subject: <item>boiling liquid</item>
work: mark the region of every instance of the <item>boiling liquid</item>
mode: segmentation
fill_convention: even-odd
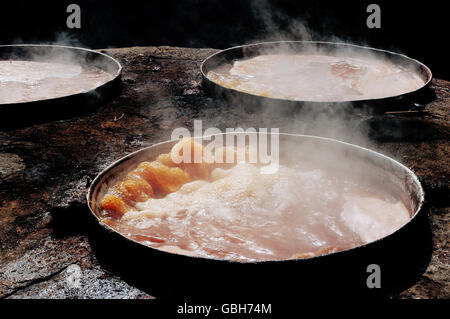
[[[55,98],[85,92],[93,89],[105,83],[113,78],[112,75],[95,67],[84,68],[80,65],[68,64],[28,61],[0,61],[0,103],[11,103],[26,102],[44,99]]]
[[[319,55],[299,55],[276,54],[272,55],[262,55],[247,59],[235,61],[232,66],[225,65],[209,72],[206,77],[223,86],[247,93],[276,98],[293,100],[316,101],[344,101],[374,99],[398,95],[413,91],[423,86],[424,82],[417,72],[403,68],[388,61],[370,57],[362,58],[347,58]]]
[[[194,181],[185,185],[178,191],[158,199],[151,199],[146,202],[137,204],[135,209],[126,213],[120,221],[110,221],[112,226],[126,235],[147,245],[169,251],[205,257],[245,261],[278,260],[290,258],[295,254],[319,251],[321,249],[331,247],[341,250],[357,246],[388,235],[409,221],[410,215],[403,203],[379,191],[358,186],[350,180],[345,180],[322,169],[304,170],[300,167],[289,168],[281,166],[276,174],[261,174],[258,167],[250,164],[239,164],[227,171],[217,168],[212,172],[210,181]]]

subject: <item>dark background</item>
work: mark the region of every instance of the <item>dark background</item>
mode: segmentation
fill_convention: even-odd
[[[265,40],[287,39],[298,40],[305,39],[305,33],[313,40],[332,40],[352,42],[404,53],[423,62],[429,66],[436,77],[450,79],[450,72],[447,61],[448,22],[450,14],[443,6],[441,1],[356,1],[292,0],[159,0],[145,1],[129,0],[125,1],[87,0],[31,1],[17,0],[0,3],[0,44],[21,43],[41,43],[56,42],[93,48],[103,48],[141,45],[164,45],[224,48],[236,45]],[[368,29],[366,25],[366,8],[369,3],[378,3],[381,8],[381,29]],[[67,29],[66,24],[67,14],[66,9],[70,3],[78,3],[81,8],[81,29]],[[304,26],[305,32],[300,32],[292,26]]]

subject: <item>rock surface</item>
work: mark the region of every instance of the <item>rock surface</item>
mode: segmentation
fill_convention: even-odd
[[[244,111],[237,100],[233,107],[217,101],[203,92],[201,86],[200,62],[216,50],[166,47],[145,47],[102,50],[119,60],[124,65],[121,94],[92,113],[67,120],[51,122],[8,131],[0,131],[0,297],[7,298],[151,298],[151,291],[141,291],[99,265],[90,244],[85,219],[88,214],[85,197],[88,186],[97,173],[114,161],[133,151],[170,138],[172,130],[178,127],[192,128],[193,119],[202,119],[204,128],[214,126],[223,130],[228,127],[279,127],[281,132],[314,134],[331,137],[369,147],[397,159],[415,171],[426,186],[429,206],[428,216],[433,234],[433,251],[430,264],[419,280],[394,298],[450,298],[449,226],[450,212],[449,190],[450,128],[450,82],[435,79],[431,87],[437,98],[425,107],[425,114],[414,117],[389,116],[381,118],[382,125],[368,127],[361,117],[351,117],[330,113],[312,117],[300,111],[286,118],[280,110],[263,109],[257,113]],[[392,128],[404,134],[395,139],[386,138]],[[418,124],[421,130],[410,130]]]

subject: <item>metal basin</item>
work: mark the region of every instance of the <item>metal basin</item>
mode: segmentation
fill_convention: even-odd
[[[297,107],[306,105],[313,108],[328,107],[342,107],[351,104],[353,108],[359,109],[363,106],[376,113],[394,109],[395,110],[409,108],[416,103],[424,103],[432,98],[432,93],[427,89],[433,77],[430,69],[422,63],[404,55],[384,50],[348,44],[328,42],[310,41],[277,41],[238,46],[220,51],[212,55],[203,61],[200,68],[203,78],[203,86],[210,94],[222,97],[234,103],[241,103],[248,107],[260,108],[262,106],[276,107],[285,106]],[[370,56],[388,60],[395,64],[415,71],[424,82],[422,86],[410,92],[401,92],[397,95],[374,99],[320,102],[312,100],[301,101],[268,97],[248,93],[225,87],[208,78],[206,74],[219,66],[230,65],[236,60],[251,58],[263,54],[278,53],[281,49],[293,54],[304,53],[319,50],[321,55],[342,56]]]
[[[185,296],[235,294],[245,293],[292,297],[291,285],[299,287],[298,294],[307,296],[339,293],[344,295],[375,294],[389,294],[398,290],[420,273],[427,262],[429,238],[427,234],[424,220],[418,217],[424,203],[424,192],[418,179],[413,172],[399,162],[376,152],[354,145],[326,138],[305,135],[279,134],[280,150],[280,164],[288,166],[297,161],[306,161],[320,165],[325,163],[334,170],[355,176],[384,187],[392,195],[402,201],[409,210],[411,219],[408,223],[390,235],[370,243],[343,251],[300,260],[285,260],[254,262],[242,262],[198,257],[169,252],[146,246],[102,222],[100,218],[101,201],[108,188],[120,180],[140,162],[154,159],[160,154],[168,151],[177,141],[170,141],[159,143],[130,154],[113,163],[98,175],[91,184],[87,196],[88,205],[97,225],[92,233],[92,244],[104,266],[109,267],[134,284],[166,296],[175,295]],[[372,264],[380,265],[382,272],[382,289],[368,289],[366,282],[368,276],[367,267]],[[341,160],[333,162],[329,159],[338,156]],[[302,149],[314,149],[314,152],[302,152]]]
[[[91,50],[82,48],[53,45],[24,44],[22,45],[0,45],[0,60],[17,61],[54,62],[79,65],[83,67],[94,67],[110,75],[109,79],[80,93],[70,94],[62,96],[44,99],[34,100],[27,102],[14,102],[0,104],[0,123],[3,128],[32,124],[38,122],[58,119],[62,119],[92,111],[95,107],[115,94],[119,93],[120,85],[120,78],[122,67],[119,62],[106,54]]]

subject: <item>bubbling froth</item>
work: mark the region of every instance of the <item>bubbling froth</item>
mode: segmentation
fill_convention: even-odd
[[[214,169],[208,181],[198,180],[185,184],[177,191],[169,194],[162,198],[153,198],[141,203],[125,214],[120,221],[111,220],[110,225],[130,237],[147,245],[168,251],[204,257],[246,261],[279,260],[292,258],[296,256],[309,256],[318,251],[332,251],[348,249],[383,237],[393,232],[409,221],[410,215],[403,203],[378,190],[364,188],[349,179],[345,180],[324,169],[306,169],[299,166],[293,167],[281,166],[276,174],[261,174],[256,165],[242,163],[226,170],[219,168]]]
[[[274,98],[304,101],[317,101],[321,102],[367,100],[399,95],[413,91],[423,86],[424,82],[420,75],[413,71],[392,63],[392,62],[371,57],[337,57],[324,55],[288,54],[269,54],[235,61],[232,65],[223,65],[207,73],[207,77],[222,86],[251,94]]]
[[[12,60],[8,61],[0,61],[0,103],[11,103],[28,102],[37,100],[55,98],[85,92],[93,89],[107,82],[113,78],[112,75],[95,67],[84,67],[74,64],[69,64],[31,61],[19,61]]]

